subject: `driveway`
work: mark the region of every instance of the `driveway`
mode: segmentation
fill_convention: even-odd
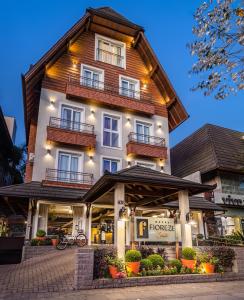
[[[27,292],[29,293],[34,292],[44,292],[65,291],[73,289],[74,273],[74,265],[75,249],[69,249],[62,251],[57,251],[29,259],[19,264],[11,265],[0,265],[0,295],[4,293],[5,294],[12,293],[19,294]]]

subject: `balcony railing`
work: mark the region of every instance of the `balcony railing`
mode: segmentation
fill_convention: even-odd
[[[50,117],[49,126],[51,127],[64,129],[78,132],[82,132],[94,134],[94,125],[72,121],[65,119],[58,118],[54,117]]]
[[[128,137],[129,141],[139,143],[145,144],[162,147],[165,147],[165,139],[163,138],[152,136],[141,134],[133,132],[131,132]]]
[[[55,169],[46,169],[46,180],[51,181],[61,182],[68,183],[88,184],[93,184],[93,174],[87,173],[76,172],[63,170]]]
[[[98,48],[96,49],[97,53],[97,60],[114,65],[121,67],[124,67],[124,57],[120,55]]]
[[[79,86],[79,85],[98,90],[100,90],[113,95],[129,98],[137,101],[144,102],[152,102],[152,98],[151,94],[141,90],[139,91],[128,89],[121,87],[118,86],[105,84],[104,82],[92,79],[87,77],[81,76],[79,77],[69,76],[69,82],[74,85]]]

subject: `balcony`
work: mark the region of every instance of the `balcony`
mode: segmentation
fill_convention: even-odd
[[[96,144],[96,136],[94,133],[94,126],[89,124],[76,122],[58,118],[51,117],[49,122],[49,126],[47,128],[47,140],[57,143],[64,144],[73,145],[82,147],[86,148],[95,148]]]
[[[167,149],[165,145],[165,139],[163,138],[146,135],[131,132],[128,137],[129,140],[126,146],[127,146],[127,155],[132,155],[146,157],[164,159],[168,158],[167,157]]]
[[[93,183],[93,174],[87,173],[69,171],[56,169],[52,169],[48,168],[47,170],[46,168],[46,176],[44,182],[43,180],[43,185],[54,186],[70,187],[75,188],[85,188],[89,189]]]
[[[123,68],[124,66],[124,56],[119,55],[99,48],[97,48],[96,51],[96,56],[97,60],[110,64]]]
[[[101,105],[118,108],[122,110],[128,110],[149,115],[155,115],[155,108],[150,94],[143,91],[138,91],[125,89],[114,85],[107,85],[103,82],[84,77],[70,77],[66,87],[66,91],[67,97],[75,97],[90,101],[96,104]]]

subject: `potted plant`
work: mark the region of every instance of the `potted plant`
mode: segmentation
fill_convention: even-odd
[[[181,261],[183,266],[193,270],[195,268],[196,264],[196,252],[193,248],[189,247],[184,247],[182,251],[182,256]]]
[[[40,229],[38,229],[36,233],[36,239],[40,240],[44,240],[46,235],[46,232],[44,230]]]
[[[128,250],[125,255],[126,267],[128,273],[131,274],[138,274],[140,269],[140,262],[142,258],[140,251],[134,250]]]
[[[219,259],[218,258],[213,256],[209,253],[205,252],[198,254],[198,260],[200,261],[202,270],[203,272],[208,274],[216,272],[215,271],[215,266],[219,263]]]
[[[56,236],[52,236],[51,241],[53,246],[56,247],[58,243],[58,236],[54,235]]]
[[[124,269],[124,264],[122,260],[116,257],[115,258],[107,257],[107,259],[106,259],[108,264],[109,272],[111,276],[113,279],[117,278],[121,278],[124,276],[122,276]]]

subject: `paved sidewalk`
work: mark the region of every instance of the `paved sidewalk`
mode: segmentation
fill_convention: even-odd
[[[239,300],[244,299],[244,281],[234,281],[232,282],[222,282],[200,283],[194,283],[170,285],[137,287],[116,289],[84,290],[80,291],[56,292],[21,293],[19,294],[9,293],[2,296],[1,300],[32,300],[41,299],[45,300],[48,299],[59,300],[63,299],[68,300],[138,300],[160,300],[164,299],[185,300]]]
[[[0,265],[0,295],[8,292],[21,294],[27,292],[29,293],[34,292],[48,292],[69,290],[73,290],[74,274],[74,267],[75,249],[69,249],[62,251],[57,251],[29,259],[19,264],[11,265]]]

